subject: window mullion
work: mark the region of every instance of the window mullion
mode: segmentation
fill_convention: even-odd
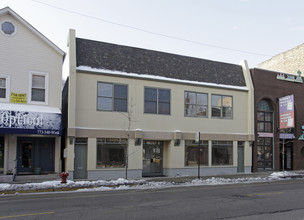
[[[197,97],[198,93],[195,93],[195,100],[194,104],[195,108],[195,116],[197,117],[198,116],[197,107],[198,106],[197,101]]]
[[[220,105],[221,113],[221,118],[223,118],[223,96],[219,96],[221,97],[221,107]]]
[[[115,95],[114,84],[112,84],[112,111],[114,111],[114,99]]]
[[[159,106],[159,89],[156,89],[157,93],[157,97],[156,102],[157,108],[156,111],[157,109],[157,114],[159,114],[159,108],[158,110]]]

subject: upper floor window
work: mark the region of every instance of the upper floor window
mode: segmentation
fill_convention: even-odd
[[[128,94],[128,87],[127,85],[119,84],[108,83],[98,82],[97,89],[97,110],[106,111],[110,111],[127,112]]]
[[[0,100],[4,101],[8,101],[9,97],[8,98],[9,94],[9,77],[7,76],[0,75]]]
[[[189,92],[185,92],[185,116],[200,117],[207,117],[208,107],[208,95],[203,93]]]
[[[46,73],[34,72],[30,72],[30,102],[32,102],[47,103],[48,93],[48,74]]]
[[[1,26],[1,30],[4,34],[9,35],[10,35],[14,34],[16,29],[13,23],[8,21],[6,21],[2,23]]]
[[[147,88],[147,86],[144,90],[144,113],[161,114],[170,114],[170,103],[171,93],[169,89],[151,88]]]
[[[273,109],[271,103],[267,100],[263,99],[258,103],[257,120],[257,131],[260,132],[265,132],[272,133],[273,131]]]
[[[212,117],[223,118],[232,118],[233,110],[232,100],[232,96],[218,95],[212,95]]]

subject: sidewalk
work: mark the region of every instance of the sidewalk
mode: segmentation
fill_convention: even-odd
[[[277,181],[296,178],[299,179],[304,179],[304,170],[299,171],[283,172],[265,172],[245,174],[222,175],[212,176],[202,176],[199,180],[197,176],[171,177],[155,177],[127,180],[122,178],[115,180],[104,181],[106,180],[88,181],[83,180],[75,181],[68,180],[67,184],[61,183],[60,178],[58,174],[44,175],[39,175],[17,176],[15,183],[0,183],[0,195],[25,193],[48,192],[71,191],[106,191],[113,190],[136,189],[153,189],[157,188],[185,186],[206,185],[213,185],[243,183]]]

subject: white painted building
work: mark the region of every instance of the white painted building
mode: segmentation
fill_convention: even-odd
[[[61,100],[62,66],[65,53],[26,21],[11,9],[7,7],[0,10],[0,46],[1,50],[0,57],[0,172],[7,174],[11,174],[17,172],[17,174],[46,173],[60,172],[61,166],[60,152],[61,140]]]

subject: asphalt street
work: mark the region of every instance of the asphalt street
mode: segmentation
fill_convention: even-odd
[[[0,196],[0,219],[148,219],[229,219],[304,219],[304,180],[287,180],[277,182],[240,184],[209,186],[178,187],[153,190],[130,190],[99,192],[73,192],[23,194],[18,195]]]

